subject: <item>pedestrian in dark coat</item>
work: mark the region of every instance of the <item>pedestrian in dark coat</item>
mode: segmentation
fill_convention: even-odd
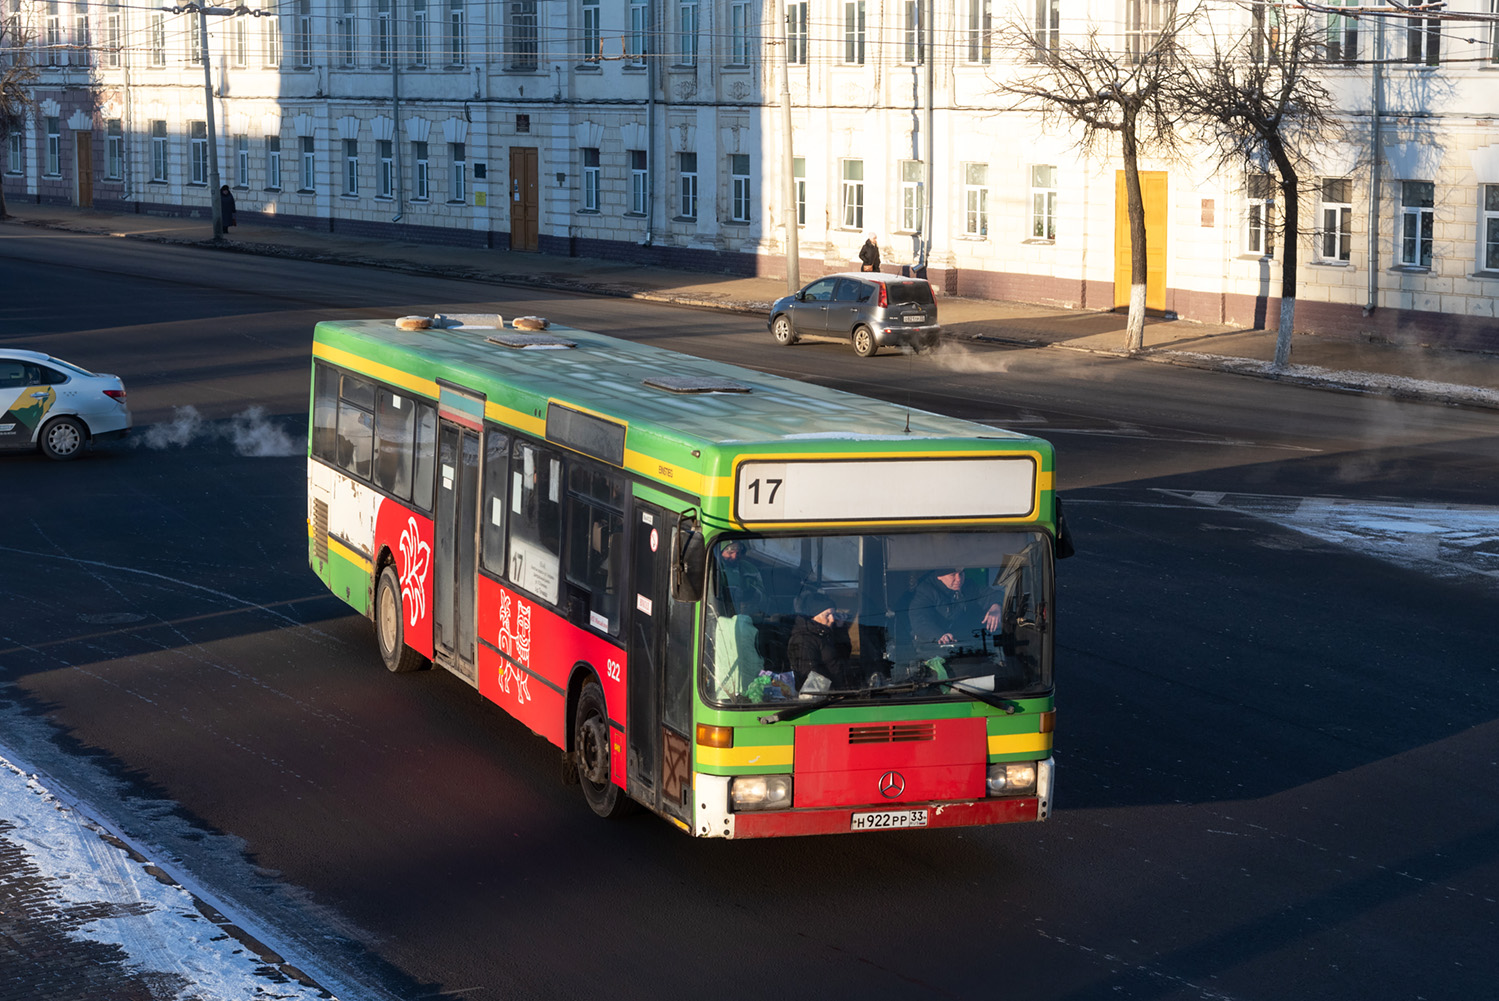
[[[225,231],[237,223],[235,199],[228,185],[224,184],[220,187],[221,214],[222,226]]]
[[[799,691],[810,675],[815,672],[827,678],[833,688],[844,688],[852,682],[851,662],[852,648],[847,625],[839,621],[833,603],[823,592],[807,588],[795,601],[797,618],[788,642],[788,658],[795,675],[796,686]]]
[[[870,234],[860,250],[858,255],[861,262],[861,270],[865,272],[879,272],[881,261],[876,234]]]

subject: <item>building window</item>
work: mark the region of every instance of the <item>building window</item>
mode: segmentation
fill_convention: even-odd
[[[247,188],[249,184],[249,137],[245,133],[234,136],[235,162],[235,178],[237,186],[241,188]]]
[[[150,18],[149,47],[149,64],[153,67],[165,67],[165,31],[164,14],[152,14]]]
[[[601,25],[600,5],[598,0],[583,0],[581,11],[582,19],[582,56],[584,61],[590,63],[598,63],[602,56]]]
[[[730,5],[730,65],[745,66],[749,64],[751,51],[750,34],[750,4],[745,0],[737,0]]]
[[[847,159],[842,161],[842,226],[847,229],[862,230],[864,225],[864,180],[863,161],[858,159]]]
[[[124,140],[122,123],[121,119],[109,119],[106,124],[106,175],[108,179],[118,180],[123,178],[124,149]]]
[[[394,184],[393,140],[378,140],[377,145],[377,154],[379,163],[378,178],[378,197],[384,199],[393,198]]]
[[[1252,174],[1247,178],[1245,208],[1245,254],[1267,257],[1274,255],[1273,228],[1274,188],[1271,176],[1267,174]]]
[[[11,131],[7,137],[7,172],[13,174],[21,174],[24,169],[23,149],[21,141],[22,137],[18,131]]]
[[[202,38],[199,19],[194,11],[187,18],[188,27],[187,46],[187,62],[192,65],[202,66]]]
[[[600,185],[600,152],[598,148],[582,148],[582,210],[596,213],[599,209]]]
[[[338,21],[341,60],[344,67],[353,67],[356,62],[357,26],[355,0],[341,0],[340,14]],[[237,24],[242,23],[242,19],[236,19]]]
[[[1407,63],[1423,64],[1429,66],[1437,66],[1440,62],[1440,19],[1414,17],[1407,19],[1407,51],[1405,59]]]
[[[467,202],[466,152],[465,143],[450,143],[450,202]]]
[[[746,154],[731,154],[730,159],[731,191],[731,221],[744,223],[751,221],[751,197],[750,156]]]
[[[466,38],[465,13],[463,0],[449,0],[449,10],[448,63],[453,66],[463,65],[466,61]],[[533,5],[533,33],[534,37],[534,2]]]
[[[266,67],[279,67],[281,63],[281,37],[280,18],[278,14],[277,0],[265,0],[263,8],[265,12],[263,41],[264,45],[264,61]]]
[[[190,183],[196,185],[207,185],[209,177],[207,130],[204,122],[194,121],[189,123],[190,149]]]
[[[986,237],[988,221],[987,212],[988,191],[987,184],[987,164],[967,163],[963,165],[964,185],[964,234],[971,237]]]
[[[1351,258],[1351,180],[1344,178],[1323,178],[1320,184],[1321,211],[1317,242],[1319,256],[1323,261],[1348,262]]]
[[[1491,62],[1499,65],[1499,0],[1491,0],[1491,13],[1496,17],[1490,28],[1490,48],[1489,57]]]
[[[295,65],[302,68],[312,67],[312,23],[311,0],[296,0],[293,44]],[[193,18],[195,24],[197,19]]]
[[[412,0],[411,9],[411,29],[409,42],[410,54],[410,65],[420,67],[426,66],[428,57],[428,13],[427,0]]]
[[[804,157],[794,157],[793,162],[793,174],[796,208],[797,225],[805,227],[806,221],[807,197],[806,170],[806,162]]]
[[[924,27],[922,21],[923,7],[926,0],[904,0],[903,55],[903,63],[921,65],[924,61],[925,50]]]
[[[376,61],[379,66],[389,66],[392,58],[391,11],[391,0],[377,0],[375,29],[376,37]]]
[[[1482,204],[1483,222],[1481,233],[1482,244],[1482,269],[1486,271],[1499,272],[1499,184],[1483,185],[1483,200]]]
[[[844,64],[863,65],[865,60],[865,0],[845,0],[843,18],[844,49],[843,60]]]
[[[1280,55],[1281,47],[1281,15],[1279,9],[1258,5],[1254,5],[1251,14],[1251,62],[1261,63],[1274,56]]]
[[[106,25],[107,38],[106,36],[107,50],[106,63],[109,68],[119,68],[122,64],[123,22],[121,13],[116,12],[108,15]]]
[[[514,70],[534,71],[538,66],[537,8],[535,0],[513,0],[508,6],[507,34],[510,57],[509,69]]]
[[[806,65],[808,60],[808,2],[802,1],[787,4],[788,63],[798,65]]]
[[[991,62],[992,10],[990,0],[968,0],[967,62],[986,65]],[[1058,0],[1038,0],[1038,4],[1046,2],[1054,3]]]
[[[679,214],[682,218],[695,220],[698,216],[698,172],[697,153],[679,153]]]
[[[49,0],[44,25],[44,33],[46,52],[46,65],[53,67],[66,64],[66,54],[63,48],[58,0]]]
[[[1058,168],[1054,165],[1032,165],[1031,171],[1031,239],[1054,241],[1056,236],[1057,174]]]
[[[56,117],[46,117],[45,121],[46,133],[46,168],[45,172],[47,176],[60,176],[61,172],[60,134],[60,119]]]
[[[151,124],[152,169],[151,180],[155,182],[166,182],[168,178],[169,157],[167,131],[167,123],[163,120],[153,120]]]
[[[74,20],[74,36],[73,40],[75,57],[73,61],[77,65],[86,67],[92,65],[90,32],[87,14],[77,14]]]
[[[694,2],[682,2],[678,8],[679,42],[679,65],[696,66],[698,57],[698,4]]]
[[[1155,47],[1167,22],[1174,12],[1175,0],[1126,0],[1125,46],[1127,63],[1138,63],[1144,60]]]
[[[281,163],[281,149],[279,136],[266,136],[266,148],[267,190],[280,190],[282,186]]]
[[[359,170],[358,147],[357,139],[344,139],[343,143],[344,155],[344,195],[357,196],[359,192]]]
[[[428,201],[430,190],[429,155],[427,142],[412,142],[414,166],[414,200]]]
[[[1434,220],[1434,182],[1406,181],[1402,183],[1402,214],[1400,262],[1402,266],[1425,268],[1431,267]]]
[[[647,152],[640,150],[628,150],[630,169],[630,189],[631,193],[630,212],[636,214],[645,214],[647,205]]]
[[[626,54],[632,64],[643,64],[646,52],[646,35],[648,19],[648,6],[643,3],[631,3],[629,7],[629,31]]]
[[[299,190],[303,192],[312,192],[316,190],[315,139],[310,136],[304,136],[300,138],[301,154],[301,186]]]
[[[248,49],[247,21],[242,17],[236,17],[232,24],[231,47],[233,65],[237,68],[247,67]]]
[[[901,231],[913,233],[920,232],[922,227],[923,201],[923,165],[921,161],[913,160],[905,160],[900,162],[901,180]]]
[[[1328,13],[1326,23],[1326,59],[1330,62],[1354,63],[1358,57],[1358,18],[1340,14]],[[1329,7],[1356,7],[1361,0],[1326,0]]]

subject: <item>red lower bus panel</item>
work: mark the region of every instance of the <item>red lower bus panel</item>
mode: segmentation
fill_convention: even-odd
[[[735,814],[734,838],[742,838],[851,833],[852,809],[819,809],[761,813],[750,812]],[[904,830],[987,825],[1037,821],[1039,801],[1036,797],[1011,799],[988,799],[966,802],[928,804],[928,822],[925,828],[908,828]]]

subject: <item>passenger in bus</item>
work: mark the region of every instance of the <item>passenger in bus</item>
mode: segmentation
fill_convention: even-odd
[[[797,618],[788,643],[788,658],[795,676],[797,691],[803,691],[808,679],[815,674],[825,677],[834,689],[852,687],[856,680],[851,662],[852,646],[846,622],[840,619],[834,602],[822,591],[808,587],[800,593],[795,602]]]
[[[720,589],[720,599],[728,614],[760,615],[764,610],[766,591],[761,571],[747,558],[748,544],[742,540],[735,539],[723,544],[718,551],[718,562]]]
[[[917,586],[912,596],[909,613],[913,638],[923,656],[937,653],[942,648],[972,637],[981,628],[990,635],[1000,629],[1002,606],[1001,596],[985,588],[976,587],[967,582],[964,568],[941,568],[925,576]]]

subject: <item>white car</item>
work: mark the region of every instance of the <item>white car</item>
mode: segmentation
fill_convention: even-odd
[[[97,374],[41,352],[0,348],[0,450],[40,448],[47,457],[63,461],[77,457],[89,442],[124,435],[132,425],[124,385],[118,376]]]

